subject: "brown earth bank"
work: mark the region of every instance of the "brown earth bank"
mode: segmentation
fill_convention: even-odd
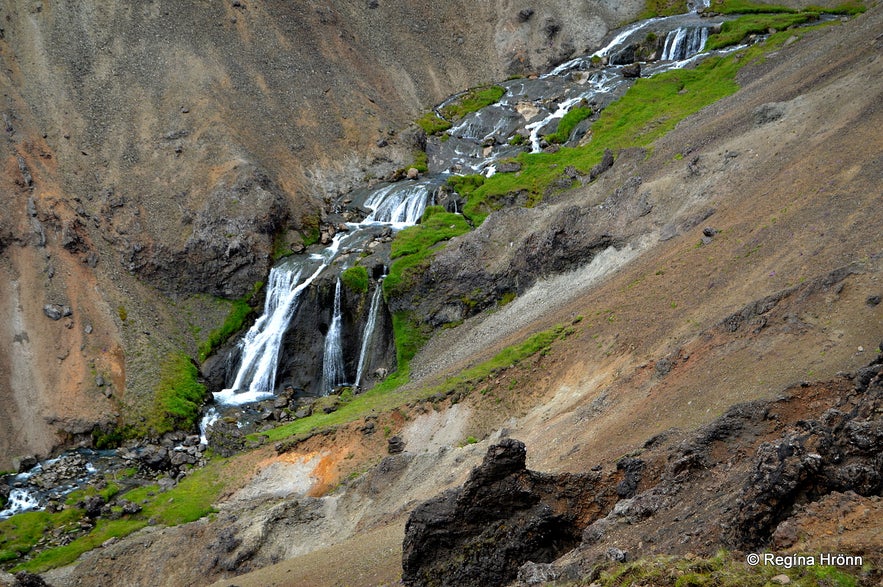
[[[415,386],[438,380],[556,323],[569,325],[566,335],[543,352],[445,396],[401,408],[305,440],[241,457],[256,471],[241,492],[222,500],[216,517],[174,528],[153,529],[85,555],[77,565],[46,575],[55,585],[176,584],[261,585],[380,585],[401,582],[401,546],[406,520],[418,505],[449,489],[435,504],[486,486],[514,484],[530,503],[550,506],[528,514],[565,526],[565,536],[530,569],[521,566],[531,559],[503,557],[501,580],[533,582],[589,575],[600,558],[654,554],[706,555],[719,549],[769,548],[777,552],[830,551],[863,554],[879,568],[879,382],[868,368],[883,339],[881,208],[883,69],[883,11],[877,8],[849,22],[812,32],[741,72],[741,90],[684,121],[648,153],[624,153],[598,182],[531,211],[490,216],[486,229],[459,237],[448,249],[473,247],[504,256],[507,247],[485,237],[508,221],[512,230],[540,236],[570,205],[595,205],[619,197],[625,211],[643,199],[653,210],[622,227],[633,253],[608,259],[611,269],[596,276],[591,259],[562,275],[546,277],[497,312],[476,317],[432,340],[414,362]],[[480,485],[471,469],[504,438],[518,438],[526,447],[526,462]],[[543,483],[582,474],[593,497],[550,495]],[[458,516],[437,516],[439,528],[450,535],[460,532]],[[405,451],[387,456],[388,434],[402,438]],[[758,115],[772,104],[783,114],[774,120]],[[503,521],[505,512],[488,507],[478,513]],[[478,263],[465,269],[492,274],[493,266]]]
[[[534,72],[597,44],[612,27],[636,17],[644,3],[556,0],[531,9],[528,2],[279,2],[37,2],[6,1],[0,9],[0,82],[4,125],[1,188],[6,204],[0,218],[1,315],[9,343],[0,348],[0,403],[10,407],[0,414],[0,469],[10,469],[12,458],[26,454],[46,455],[55,447],[85,439],[94,426],[112,424],[122,412],[132,424],[149,407],[159,370],[169,355],[182,351],[194,358],[199,341],[222,323],[228,307],[204,295],[239,298],[264,279],[275,252],[297,246],[322,223],[327,198],[411,163],[414,145],[410,134],[395,134],[428,108],[452,93],[514,73]],[[64,319],[51,323],[42,310],[51,303],[71,310]]]

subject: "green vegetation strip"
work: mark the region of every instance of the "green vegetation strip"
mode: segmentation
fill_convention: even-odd
[[[441,109],[441,116],[433,112],[427,113],[417,120],[416,124],[423,129],[427,135],[439,134],[449,129],[452,125],[451,121],[460,119],[469,114],[496,102],[506,93],[503,87],[494,85],[470,89],[456,100]]]
[[[160,379],[155,390],[153,408],[147,419],[146,426],[147,430],[142,431],[142,435],[152,434],[157,436],[173,430],[192,430],[198,420],[200,408],[204,400],[206,392],[205,386],[198,382],[198,369],[185,353],[172,353],[161,367]]]
[[[527,358],[538,353],[547,354],[555,341],[573,333],[572,327],[560,326],[535,334],[520,344],[508,347],[490,359],[448,379],[439,385],[402,391],[392,391],[407,379],[391,377],[367,392],[353,397],[341,405],[338,410],[328,414],[316,414],[275,428],[263,433],[271,441],[279,441],[296,435],[309,433],[358,420],[368,414],[391,410],[413,401],[427,398],[438,394],[445,395],[457,391],[469,391],[493,373],[516,365]],[[259,435],[251,435],[256,439]]]
[[[785,575],[789,578],[789,584],[801,587],[856,587],[859,583],[857,577],[835,567],[820,565],[813,566],[799,565],[788,568],[770,565],[749,566],[741,560],[734,559],[726,550],[710,558],[695,557],[685,558],[667,556],[647,557],[626,563],[612,563],[603,565],[595,569],[596,579],[579,581],[571,585],[591,585],[599,587],[626,587],[634,585],[651,585],[659,587],[696,587],[703,586],[726,587],[764,587],[782,583],[770,581],[776,576]]]
[[[83,553],[99,546],[110,538],[126,536],[152,522],[172,526],[196,520],[214,511],[212,506],[230,481],[225,469],[228,459],[214,459],[204,468],[194,470],[173,488],[164,492],[154,485],[135,488],[121,495],[127,500],[142,505],[142,511],[116,520],[99,519],[93,529],[66,545],[45,550],[14,567],[13,571],[25,570],[33,572],[41,572],[71,563]],[[26,556],[42,537],[53,534],[75,533],[79,528],[79,522],[86,516],[82,509],[68,507],[60,512],[25,512],[0,522],[0,563],[10,563]],[[69,497],[66,502],[75,502],[88,495],[100,494],[107,498],[115,495],[119,487],[111,482],[106,489],[100,491],[90,488]]]
[[[790,27],[803,24],[818,19],[818,14],[814,13],[803,12],[794,14],[760,14],[743,16],[733,20],[727,21],[722,24],[720,33],[711,35],[706,44],[706,49],[714,50],[729,46],[740,42],[751,34],[764,34],[772,30],[783,30]]]
[[[471,89],[453,103],[442,108],[442,113],[445,118],[456,120],[481,109],[500,100],[505,93],[504,87],[494,85]]]
[[[425,211],[419,224],[400,231],[392,243],[391,256],[393,260],[389,273],[383,283],[385,297],[406,291],[413,285],[413,277],[420,274],[434,251],[437,244],[469,231],[470,227],[463,216],[446,212],[441,206],[430,206]]]

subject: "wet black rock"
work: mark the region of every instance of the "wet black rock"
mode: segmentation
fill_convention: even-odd
[[[39,575],[25,571],[21,571],[15,574],[16,584],[15,582],[15,587],[53,587],[48,583]]]
[[[171,465],[169,458],[169,452],[165,447],[156,445],[148,445],[137,457],[138,461],[146,468],[155,471],[167,470]]]
[[[641,67],[639,63],[633,63],[628,65],[623,66],[621,70],[623,77],[628,78],[639,78],[641,75]]]
[[[224,419],[216,422],[208,428],[206,436],[207,436],[208,446],[216,453],[223,457],[229,457],[241,451],[245,448],[246,440],[244,435],[235,422]]]
[[[94,495],[92,496],[88,496],[76,504],[78,508],[83,509],[87,517],[94,519],[102,515],[102,510],[106,502],[100,495]]]

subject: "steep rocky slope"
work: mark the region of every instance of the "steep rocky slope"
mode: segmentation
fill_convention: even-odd
[[[239,298],[264,279],[275,252],[309,239],[323,219],[325,197],[407,164],[413,155],[410,141],[391,135],[448,94],[513,73],[536,70],[597,43],[611,27],[635,17],[643,3],[550,1],[534,9],[526,2],[338,2],[324,2],[6,2],[0,10],[4,135],[2,189],[6,203],[0,219],[1,316],[8,342],[0,351],[0,400],[7,408],[0,417],[0,469],[8,469],[13,456],[48,453],[53,447],[85,438],[96,425],[110,426],[121,412],[135,425],[150,404],[161,364],[179,351],[195,357],[197,345],[224,320],[228,306],[203,295]],[[70,308],[70,314],[55,322],[43,315],[44,304]]]
[[[552,237],[579,246],[578,236],[592,234],[588,204],[620,231],[608,259],[587,248],[584,258],[559,268],[572,270],[556,277],[535,267],[536,283],[495,313],[477,316],[433,339],[413,363],[414,388],[459,372],[535,332],[562,323],[570,328],[543,352],[440,396],[363,418],[326,433],[241,456],[229,471],[251,470],[237,492],[221,501],[217,517],[178,527],[153,529],[86,555],[77,566],[50,574],[53,584],[114,584],[121,576],[131,583],[250,585],[379,585],[400,581],[405,521],[418,504],[465,483],[490,447],[506,436],[525,442],[528,469],[550,476],[586,475],[601,491],[595,511],[572,496],[552,499],[544,516],[566,515],[574,527],[543,560],[552,561],[579,543],[583,546],[553,564],[525,570],[525,582],[591,573],[591,565],[612,548],[627,554],[712,554],[718,547],[841,550],[878,556],[879,549],[879,382],[859,390],[883,335],[881,296],[881,217],[883,66],[883,11],[876,7],[857,19],[810,33],[741,71],[741,90],[684,121],[649,152],[623,152],[602,179],[532,210],[506,212],[450,244],[447,251],[473,252],[476,262],[459,266],[466,278],[492,281],[506,263],[482,263],[484,257],[518,263]],[[518,468],[515,482],[542,488],[547,478]],[[387,433],[403,439],[405,452],[386,456]],[[433,263],[440,275],[454,266],[444,252]],[[597,272],[601,260],[618,271]],[[782,509],[763,510],[773,497]],[[567,216],[588,222],[568,226]]]

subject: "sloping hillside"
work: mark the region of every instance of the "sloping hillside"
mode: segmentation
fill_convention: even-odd
[[[249,294],[264,279],[275,256],[312,238],[324,219],[326,198],[410,163],[414,142],[395,134],[445,96],[471,86],[543,67],[598,42],[611,27],[635,17],[643,3],[605,1],[578,8],[571,1],[549,2],[522,18],[528,3],[389,2],[80,2],[6,2],[0,9],[4,136],[2,187],[6,205],[0,217],[1,316],[10,342],[0,350],[0,402],[9,407],[0,416],[0,468],[9,469],[13,458],[26,455],[48,456],[54,448],[87,440],[97,426],[105,434],[117,423],[145,429],[162,369],[182,355],[197,358],[197,349],[225,320],[233,300]],[[46,305],[57,305],[67,315],[55,322],[43,314]]]
[[[398,397],[441,383],[428,398],[361,415],[352,422],[242,454],[226,466],[231,482],[215,517],[177,527],[150,530],[87,554],[77,566],[48,575],[55,584],[111,584],[122,576],[133,585],[164,584],[279,585],[379,585],[399,582],[405,521],[418,504],[464,483],[490,446],[508,436],[526,445],[528,470],[585,475],[600,483],[594,507],[579,511],[579,523],[602,531],[535,577],[585,572],[612,547],[633,557],[660,553],[707,557],[721,547],[766,546],[775,535],[774,548],[864,553],[871,565],[879,565],[879,488],[869,481],[870,497],[842,496],[837,483],[819,480],[811,491],[796,490],[787,506],[755,525],[749,512],[739,519],[721,496],[761,490],[750,478],[773,444],[825,426],[838,426],[837,414],[853,412],[867,429],[879,429],[878,397],[869,395],[864,367],[876,359],[883,338],[881,209],[883,94],[883,12],[878,7],[854,19],[798,35],[739,73],[741,90],[686,119],[649,149],[622,152],[602,179],[527,211],[503,213],[450,243],[447,250],[485,251],[505,264],[508,247],[487,236],[497,230],[542,238],[567,206],[592,207],[625,239],[611,252],[562,275],[547,277],[497,311],[472,318],[431,340],[411,365],[416,378]],[[649,498],[667,488],[690,493],[675,505],[660,502],[631,521],[650,520],[632,528],[620,519],[635,495]],[[484,362],[536,332],[551,332],[533,354],[510,365]],[[722,524],[757,533],[741,543]],[[690,533],[678,518],[688,513],[702,522]],[[783,459],[813,483],[813,470]],[[842,531],[828,533],[839,516],[850,519]],[[476,273],[494,269],[489,262],[463,268]],[[674,459],[696,454],[680,468]],[[830,453],[801,445],[805,453]],[[690,452],[698,437],[709,441]],[[629,216],[639,203],[646,213]],[[576,230],[565,223],[555,230]]]

